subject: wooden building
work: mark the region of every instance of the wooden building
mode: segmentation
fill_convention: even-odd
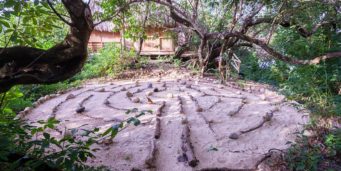
[[[141,50],[140,55],[173,55],[175,52],[175,45],[176,41],[172,38],[169,28],[175,28],[175,23],[165,12],[166,9],[162,9],[162,6],[160,6],[159,10],[149,10],[145,3],[144,5],[138,4],[138,9],[141,11],[136,11],[135,16],[142,24],[145,30],[146,35],[147,39],[143,40],[142,46]],[[106,21],[96,26],[90,37],[88,47],[93,51],[97,51],[101,48],[107,43],[117,43],[127,48],[136,50],[140,49],[140,41],[134,41],[127,39],[122,39],[122,32],[118,31],[114,31],[116,26],[111,22]],[[93,14],[101,14],[103,11],[99,4],[102,0],[93,0],[89,3]]]
[[[174,39],[170,36],[170,32],[166,28],[158,27],[152,27],[150,26],[146,28],[147,39],[143,40],[141,51],[140,55],[173,55],[175,51],[175,43]],[[134,42],[128,39],[124,40],[124,43],[123,42],[121,37],[121,33],[118,31],[114,33],[112,24],[108,23],[104,23],[97,26],[91,34],[88,46],[93,51],[97,51],[104,46],[105,43],[112,43],[112,42],[120,44],[125,44],[126,47],[135,49],[139,49],[139,45],[138,41]]]

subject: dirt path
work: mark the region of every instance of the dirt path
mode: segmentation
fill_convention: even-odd
[[[98,127],[103,131],[111,126],[133,115],[124,113],[128,109],[137,108],[141,110],[151,110],[155,113],[141,117],[142,124],[136,127],[130,126],[119,133],[112,143],[108,144],[95,145],[94,148],[101,148],[94,154],[98,157],[89,161],[91,165],[106,165],[112,170],[149,170],[168,171],[175,170],[179,171],[196,170],[219,170],[238,169],[255,170],[271,148],[284,149],[288,147],[287,141],[294,141],[296,131],[300,131],[307,120],[306,114],[301,113],[294,107],[285,101],[284,97],[264,88],[250,87],[242,89],[233,84],[224,85],[216,84],[214,80],[194,78],[188,75],[176,73],[165,76],[160,80],[156,78],[133,81],[119,81],[112,83],[98,85],[94,84],[85,86],[79,89],[40,100],[36,107],[24,116],[28,121],[35,121],[54,117],[62,122],[62,126],[68,129],[79,128],[91,129]],[[57,137],[63,134],[55,133]],[[147,97],[154,102],[148,101]]]

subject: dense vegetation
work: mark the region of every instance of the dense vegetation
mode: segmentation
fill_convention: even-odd
[[[298,134],[298,143],[293,145],[289,150],[285,159],[290,169],[299,170],[338,169],[341,157],[341,131],[322,124],[327,119],[336,120],[341,116],[341,58],[336,58],[323,61],[317,64],[300,66],[290,64],[286,61],[274,59],[270,55],[259,49],[241,48],[235,48],[236,44],[230,44],[235,37],[221,39],[217,36],[209,40],[203,39],[200,34],[221,33],[233,22],[233,27],[241,28],[235,20],[234,6],[238,1],[223,1],[215,3],[208,1],[202,1],[203,8],[196,8],[186,1],[182,1],[179,5],[187,13],[199,13],[195,20],[198,24],[188,24],[185,17],[181,16],[184,21],[177,21],[188,27],[179,27],[188,37],[191,49],[198,50],[202,56],[193,60],[200,65],[195,69],[200,70],[207,65],[206,71],[214,71],[221,77],[222,68],[215,67],[214,54],[220,54],[221,58],[219,67],[224,62],[226,66],[222,66],[233,76],[243,72],[245,79],[271,84],[289,98],[297,101],[313,112],[311,124],[307,126],[307,130],[314,130],[317,136],[307,137],[302,132]],[[55,120],[41,121],[42,127],[32,127],[17,120],[13,120],[18,112],[31,105],[42,96],[75,87],[88,79],[106,76],[113,77],[125,70],[132,68],[140,67],[139,59],[133,51],[122,51],[122,47],[110,43],[100,51],[89,56],[81,72],[70,79],[49,85],[17,85],[0,95],[0,170],[14,170],[18,168],[39,168],[43,170],[48,167],[61,168],[66,170],[93,169],[83,165],[87,158],[92,156],[89,146],[98,138],[94,133],[99,130],[89,130],[88,141],[75,141],[70,135],[61,140],[56,140],[44,131],[52,128],[59,123]],[[261,37],[271,37],[268,45],[277,51],[297,59],[308,59],[329,52],[336,52],[341,50],[340,14],[338,9],[334,9],[327,5],[318,3],[308,2],[299,5],[299,9],[293,9],[296,13],[292,17],[295,21],[291,21],[289,29],[272,25],[258,26],[252,32],[260,32]],[[2,0],[0,4],[0,46],[5,48],[15,46],[28,46],[48,50],[57,43],[62,41],[67,33],[68,26],[56,15],[46,1],[24,1]],[[108,0],[99,5],[104,9],[104,14],[94,14],[95,19],[109,19],[114,21],[118,29],[126,28],[125,37],[136,40],[145,37],[141,21],[136,19],[136,14],[147,10],[156,11],[160,8],[167,10],[169,6],[160,6],[154,3],[150,6],[133,6],[124,10],[124,17],[112,17],[112,12],[126,3]],[[311,20],[317,20],[304,25],[311,30],[322,13],[337,22],[331,27],[319,29],[311,35],[304,37],[296,30],[299,25]],[[295,1],[288,1],[288,8],[276,14],[271,14],[282,5],[274,1],[265,1],[269,10],[263,13],[276,17],[285,16],[290,9],[290,4],[300,3]],[[241,60],[240,72],[234,70],[230,63],[229,51],[236,54]],[[62,147],[60,152],[47,154],[45,150],[51,145],[60,146],[64,141],[67,145]],[[63,16],[68,14],[61,3],[57,2],[53,4],[56,10]],[[103,136],[110,135],[115,136],[119,127],[124,125],[119,125],[107,131]],[[34,136],[43,136],[40,141],[31,141]],[[134,118],[128,122],[138,125],[138,119]],[[156,16],[151,17],[151,23],[159,22]],[[0,76],[7,74],[4,70],[0,70]],[[279,19],[272,22],[280,23]],[[225,9],[225,13],[218,12]],[[250,7],[251,3],[244,6]],[[0,55],[4,52],[1,48]],[[179,60],[175,60],[178,66]],[[239,43],[248,43],[244,41]]]

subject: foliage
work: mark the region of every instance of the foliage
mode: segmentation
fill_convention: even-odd
[[[34,126],[25,124],[15,120],[8,120],[0,124],[1,133],[0,137],[1,141],[0,161],[2,170],[22,170],[33,169],[33,170],[45,168],[45,169],[52,168],[62,168],[65,170],[83,170],[87,167],[84,164],[89,157],[94,157],[92,153],[96,149],[90,149],[90,147],[95,141],[96,136],[93,134],[99,130],[95,129],[89,132],[92,134],[87,134],[82,137],[87,140],[81,140],[77,139],[71,134],[66,133],[67,130],[64,131],[64,135],[60,140],[53,137],[48,132],[57,128],[54,126],[60,122],[54,119],[50,119],[46,121],[39,121],[37,122],[43,126]]]
[[[38,0],[33,1],[17,0],[19,1],[9,0],[0,1],[0,45],[5,46],[12,46],[16,45],[29,46],[45,49],[49,48],[53,46],[62,39],[66,33],[66,27],[59,19],[56,15],[51,15],[52,12],[46,1],[42,1]],[[62,11],[64,10],[61,5],[57,2],[57,8]]]
[[[138,113],[133,117],[131,117],[119,123],[114,125],[106,130],[102,135],[104,137],[110,137],[110,139],[114,138],[116,135],[130,124],[132,124],[135,126],[137,126],[141,124],[141,122],[139,119],[139,118],[147,113],[152,114],[152,111],[149,110],[143,111],[138,112],[138,110],[138,109],[136,108],[126,111],[127,116],[129,114]]]
[[[20,111],[21,110],[27,106],[31,105],[31,102],[22,98],[24,95],[20,90],[18,86],[17,86],[15,87],[14,87],[9,91],[5,93],[0,96],[2,98],[0,112],[0,116],[7,117],[11,117],[15,116],[16,112]]]
[[[340,129],[332,131],[329,131],[322,128],[317,128],[321,130],[314,129],[318,131],[316,131],[319,135],[310,136],[306,136],[302,133],[298,134],[298,141],[290,147],[285,158],[287,164],[289,169],[298,171],[323,170],[333,170],[339,168],[340,170],[341,145],[341,131]]]
[[[80,127],[72,129],[64,129],[62,138],[57,138],[52,136],[51,132],[54,131],[60,132],[56,125],[60,123],[52,117],[46,121],[39,121],[35,124],[40,126],[32,126],[18,120],[8,119],[0,121],[0,170],[34,170],[38,169],[43,170],[57,169],[70,170],[101,170],[101,168],[91,168],[84,163],[90,158],[95,158],[93,154],[97,149],[91,147],[94,143],[98,143],[107,139],[113,139],[121,131],[129,125],[139,126],[141,122],[140,122],[139,118],[147,113],[152,113],[152,111],[139,111],[135,108],[127,111],[126,114],[135,114],[135,116],[129,118],[124,121],[109,128],[102,133],[99,133],[100,129],[98,127],[91,130],[84,129]]]
[[[89,60],[85,65],[81,73],[74,78],[75,79],[81,79],[79,80],[105,76],[114,76],[125,70],[129,68],[139,67],[136,61],[135,62],[134,53],[131,51],[124,51],[124,53],[122,57],[120,57],[120,48],[116,45],[118,44],[111,43],[113,44],[106,44],[104,48],[103,48],[97,53],[91,54],[93,55],[89,57]]]
[[[72,81],[73,80],[68,80],[66,81],[48,85],[26,85],[21,87],[21,91],[25,94],[24,98],[25,98],[32,101],[33,102],[42,97],[46,95],[56,93],[59,91],[63,91],[80,85],[81,81],[82,80],[78,80]]]

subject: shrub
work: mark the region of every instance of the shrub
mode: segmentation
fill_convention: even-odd
[[[114,76],[129,68],[135,68],[137,63],[134,56],[135,55],[133,51],[123,51],[123,52],[122,56],[120,53],[121,49],[115,44],[107,44],[97,53],[92,53],[90,56],[81,73],[77,75],[74,79],[81,79],[79,80],[105,76]]]

